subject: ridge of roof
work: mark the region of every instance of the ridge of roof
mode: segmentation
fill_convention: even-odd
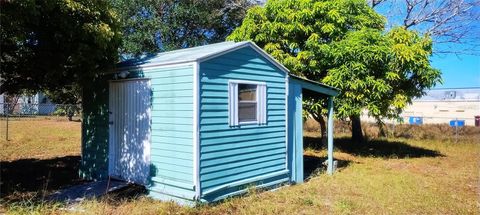
[[[187,48],[180,49],[153,54],[140,57],[123,61],[117,64],[117,68],[131,67],[148,64],[153,65],[158,65],[171,64],[185,62],[190,62],[195,61],[205,56],[225,51],[247,43],[248,42],[236,42],[226,41],[228,42],[223,42],[205,45]]]
[[[255,50],[273,64],[288,75],[298,80],[307,82],[339,92],[339,89],[295,75],[291,72],[282,64],[275,59],[254,43],[250,41],[235,42],[227,41],[228,42],[223,42],[200,46],[158,53],[158,54],[147,56],[140,58],[124,61],[117,64],[117,68],[123,69],[131,67],[136,67],[141,65],[145,67],[150,67],[167,65],[203,61],[219,56],[234,50],[248,46]]]

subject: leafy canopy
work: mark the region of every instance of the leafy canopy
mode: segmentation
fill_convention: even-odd
[[[422,95],[424,90],[433,86],[440,80],[440,72],[432,68],[429,61],[432,51],[432,44],[430,38],[402,28],[394,28],[389,33],[384,32],[385,19],[368,6],[365,0],[326,0],[322,1],[306,0],[269,0],[264,7],[254,7],[249,10],[241,26],[234,31],[227,39],[237,41],[252,40],[291,70],[295,74],[339,88],[341,93],[336,100],[336,114],[341,118],[354,116],[358,117],[363,109],[367,109],[370,115],[378,118],[397,116],[400,112],[413,97]],[[313,114],[318,114],[325,110],[324,100],[312,98],[307,102],[306,110]]]
[[[120,40],[120,34],[118,26],[118,21],[114,12],[107,2],[100,0],[22,0],[20,1],[0,1],[1,7],[0,17],[2,21],[0,33],[1,41],[1,50],[0,93],[5,92],[14,93],[24,90],[50,90],[54,91],[76,83],[88,84],[97,74],[100,68],[111,66],[118,58],[117,51]]]
[[[245,15],[247,9],[251,4],[249,0],[232,0],[228,1],[220,0],[184,0],[180,1],[168,0],[110,0],[118,12],[122,24],[123,40],[120,51],[126,58],[159,52],[223,41],[241,22]]]

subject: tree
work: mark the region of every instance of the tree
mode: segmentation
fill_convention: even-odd
[[[69,85],[65,86],[62,88],[55,91],[46,91],[45,93],[46,97],[56,104],[71,105],[77,105],[81,104],[82,99],[81,90],[81,86],[74,84],[73,85]]]
[[[115,13],[107,2],[100,0],[23,0],[21,1],[0,1],[1,7],[0,17],[2,21],[0,33],[1,41],[1,51],[0,92],[15,93],[22,90],[45,91],[56,91],[73,84],[78,84],[82,86],[88,85],[98,74],[100,70],[112,66],[118,59],[117,51],[120,40],[120,34]]]
[[[203,1],[191,0],[176,1],[172,0],[111,0],[113,5],[119,13],[122,25],[122,29],[124,38],[120,51],[126,57],[136,57],[141,55],[153,53],[223,41],[241,22],[245,15],[246,11],[253,3],[248,0],[207,0]]]
[[[425,89],[432,87],[441,80],[441,72],[431,67],[429,59],[432,53],[432,43],[429,37],[421,37],[417,33],[401,28],[396,28],[385,34],[377,30],[365,29],[348,33],[344,40],[332,43],[331,50],[331,67],[326,77],[322,81],[327,84],[340,88],[343,92],[337,97],[337,115],[341,117],[349,117],[352,123],[352,139],[362,140],[362,134],[360,118],[362,110],[368,110],[369,115],[375,118],[379,125],[383,125],[382,118],[397,118],[405,106],[410,103],[413,98],[422,96]]]
[[[350,118],[352,122],[352,139],[362,142],[363,138],[360,120],[361,111],[367,109],[371,115],[378,119],[382,117],[395,117],[406,104],[410,102],[413,97],[422,95],[423,91],[435,85],[440,79],[440,72],[432,68],[429,61],[432,43],[428,36],[420,36],[416,33],[403,28],[396,28],[384,34],[384,18],[376,12],[363,0],[337,0],[315,1],[275,0],[266,2],[265,7],[254,7],[248,11],[247,15],[241,26],[234,31],[228,38],[235,41],[246,40],[252,40],[282,63],[294,73],[312,80],[322,82],[340,88],[341,93],[336,100],[336,116],[340,118]],[[325,100],[312,98],[306,98],[306,110],[324,125],[322,115],[325,110]]]
[[[46,91],[45,93],[48,99],[50,99],[53,103],[57,104],[56,114],[65,115],[68,117],[69,121],[72,121],[75,113],[81,113],[82,91],[82,87],[77,84],[71,84],[73,85],[68,85],[54,91]]]
[[[478,30],[480,26],[480,0],[384,0],[371,0],[371,6],[381,13],[385,13],[391,26],[403,26],[407,29],[415,30],[421,33],[431,36],[435,44],[448,44],[443,48],[438,46],[433,50],[437,53],[456,53],[479,54],[480,34]],[[459,47],[454,44],[463,44]]]

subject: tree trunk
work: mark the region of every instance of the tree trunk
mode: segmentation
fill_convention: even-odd
[[[388,128],[387,128],[385,123],[383,121],[379,120],[377,120],[377,125],[379,128],[379,136],[382,137],[388,137]]]
[[[322,144],[326,144],[327,132],[326,123],[324,118],[323,117],[323,116],[315,114],[312,114],[312,117],[318,122],[320,126],[321,138],[321,142]]]
[[[326,123],[324,117],[320,116],[319,120],[318,121],[320,125],[321,133],[321,140],[322,144],[326,144],[327,142],[327,132]]]
[[[363,132],[362,130],[360,116],[350,116],[350,118],[352,125],[352,140],[355,142],[359,143],[363,143],[364,139]]]

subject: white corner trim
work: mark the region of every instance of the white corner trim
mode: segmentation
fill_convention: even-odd
[[[289,170],[288,169],[288,164],[289,154],[288,150],[289,138],[288,132],[289,134],[289,114],[288,110],[289,102],[289,93],[290,95],[289,88],[289,76],[290,75],[286,74],[285,79],[285,113],[286,127],[285,125],[286,132],[285,130],[286,152],[285,169]]]
[[[200,94],[199,83],[200,79],[199,68],[199,63],[195,62],[193,65],[193,144],[192,142],[193,148],[193,180],[195,188],[195,196],[196,200],[199,200],[201,196],[200,177],[200,151],[199,128],[199,124]]]

